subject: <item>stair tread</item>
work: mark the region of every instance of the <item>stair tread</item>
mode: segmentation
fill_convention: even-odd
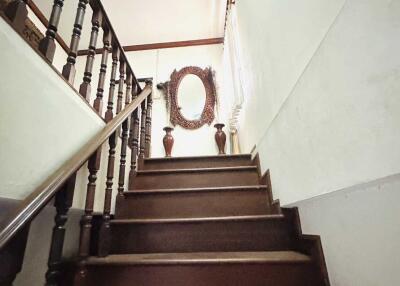
[[[311,257],[295,251],[267,251],[263,252],[203,252],[181,253],[161,253],[139,254],[126,254],[110,255],[106,257],[88,257],[86,260],[86,264],[95,265],[141,264],[211,264],[234,263],[307,263],[312,261]]]
[[[229,171],[244,170],[257,170],[257,166],[236,166],[232,167],[215,167],[203,168],[205,167],[199,168],[193,168],[173,169],[162,169],[142,170],[138,170],[137,172],[138,176],[140,174],[168,173],[182,173],[203,172]]]
[[[212,217],[192,218],[176,218],[170,219],[172,218],[164,219],[115,219],[110,221],[111,224],[123,224],[146,223],[183,223],[206,222],[212,222],[235,221],[244,221],[265,220],[269,220],[284,219],[284,215],[280,214],[270,214],[266,215],[260,215],[238,216]]]
[[[185,188],[163,189],[141,190],[140,189],[136,190],[130,190],[126,192],[124,192],[125,195],[146,194],[163,193],[167,193],[194,192],[198,192],[219,191],[225,191],[246,190],[263,190],[267,188],[267,185],[249,185],[247,186],[236,186],[214,187],[209,187],[189,188]]]
[[[239,158],[247,158],[251,159],[251,154],[234,154],[232,155],[218,155],[198,156],[192,156],[172,157],[160,157],[146,158],[145,157],[144,162],[163,161],[172,161],[187,160],[206,159],[220,159]]]

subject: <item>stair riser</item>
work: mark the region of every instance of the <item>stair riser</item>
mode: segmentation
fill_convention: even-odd
[[[231,157],[229,158],[201,158],[189,160],[153,160],[145,161],[142,170],[149,170],[172,169],[178,169],[201,168],[224,167],[249,166],[253,165],[252,160],[247,157]]]
[[[132,185],[132,189],[165,189],[188,188],[215,187],[243,186],[250,185],[255,185],[259,184],[258,173],[254,170],[228,170],[226,171],[194,172],[174,173],[161,173],[139,174],[135,177]]]
[[[250,190],[236,191],[221,191],[169,193],[163,194],[141,194],[129,195],[117,201],[115,218],[132,218],[136,219],[147,218],[184,218],[207,217],[235,216],[244,215],[263,215],[271,213],[267,198],[267,194],[265,190],[258,190],[254,191]]]
[[[299,264],[282,263],[278,264],[252,264],[190,265],[158,265],[136,266],[132,265],[108,266],[89,266],[86,286],[107,286],[111,285],[116,286],[224,286],[264,286],[268,285],[291,286],[321,286],[316,281],[312,281],[315,271],[312,264]]]
[[[226,221],[191,222],[157,223],[144,223],[112,224],[112,249],[111,253],[115,254],[138,253],[165,253],[188,252],[209,252],[240,251],[283,250],[291,248],[290,241],[290,231],[285,221],[281,219],[272,219],[272,220]]]

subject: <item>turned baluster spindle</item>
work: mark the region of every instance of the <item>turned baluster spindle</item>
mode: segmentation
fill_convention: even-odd
[[[40,41],[39,46],[39,50],[48,61],[51,62],[53,61],[56,47],[55,40],[56,35],[64,1],[65,0],[54,0],[54,2],[45,37]]]
[[[143,164],[145,156],[145,144],[146,124],[146,118],[147,112],[146,108],[147,104],[147,99],[141,103],[141,110],[140,129],[140,139],[138,164],[139,164],[139,169]]]
[[[63,66],[62,74],[69,83],[73,84],[76,72],[75,64],[81,35],[84,18],[87,4],[88,4],[89,0],[79,0],[75,19],[73,31],[70,44],[70,48],[69,53],[67,59],[67,63]]]
[[[125,102],[125,106],[126,106],[130,103],[132,92],[132,72],[131,74],[128,70],[127,72],[126,81],[126,85]]]
[[[128,131],[129,121],[128,119],[123,122],[122,127],[122,131],[121,135],[122,141],[121,146],[120,165],[119,172],[118,191],[118,195],[123,197],[125,179],[126,163],[126,158],[128,139]]]
[[[68,217],[68,212],[72,205],[75,186],[76,178],[76,173],[70,177],[62,188],[56,195],[54,205],[56,209],[55,224],[54,228],[53,228],[51,244],[48,262],[48,269],[46,273],[46,286],[54,285],[58,285],[61,272],[61,268],[62,256],[65,234],[65,225],[67,221]]]
[[[94,10],[92,18],[92,29],[90,38],[87,58],[85,68],[83,80],[82,84],[80,85],[79,92],[86,101],[90,101],[91,88],[91,84],[93,65],[96,52],[96,46],[100,27],[102,24],[102,14],[100,10]]]
[[[81,220],[81,228],[79,250],[79,255],[82,259],[89,255],[90,247],[91,234],[93,215],[93,211],[95,196],[96,187],[97,173],[100,167],[101,155],[101,149],[98,149],[90,158],[88,162],[88,168],[89,172],[86,197],[85,207],[84,214]]]
[[[103,105],[103,97],[104,91],[105,79],[107,68],[108,57],[110,48],[111,40],[111,35],[108,29],[104,29],[103,40],[103,47],[101,63],[99,77],[98,85],[97,89],[96,98],[93,105],[95,110],[97,111],[99,115],[102,115]]]
[[[151,143],[151,133],[152,113],[152,97],[151,93],[148,97],[147,102],[146,122],[145,139],[145,157],[148,158],[150,157]]]
[[[114,99],[116,80],[115,82],[117,71],[118,61],[120,54],[119,50],[117,47],[113,47],[112,56],[112,66],[110,83],[109,94],[108,99],[107,110],[105,114],[105,118],[106,122],[109,122],[113,117],[113,111]]]
[[[104,204],[103,219],[100,231],[99,250],[98,255],[102,257],[107,256],[109,252],[110,246],[110,218],[111,210],[112,194],[112,190],[114,174],[115,157],[116,139],[116,133],[114,132],[109,138],[109,152],[107,170],[107,174],[105,195]]]
[[[27,0],[16,0],[12,1],[5,7],[4,12],[7,17],[11,22],[12,26],[19,32],[23,32],[25,25],[25,21],[28,17],[28,13],[27,6],[26,4]]]
[[[120,74],[118,90],[118,96],[117,103],[116,114],[120,114],[118,113],[122,110],[123,94],[124,85],[125,73],[125,62],[121,56],[120,63]]]
[[[133,181],[133,177],[135,176],[137,160],[138,153],[139,147],[138,149],[139,137],[139,123],[140,125],[139,118],[139,110],[137,107],[132,114],[131,118],[130,135],[130,139],[129,139],[131,150],[131,160],[130,164],[129,181],[129,189],[133,188],[132,187]],[[132,100],[134,100],[137,96],[137,85],[135,84],[132,90]]]

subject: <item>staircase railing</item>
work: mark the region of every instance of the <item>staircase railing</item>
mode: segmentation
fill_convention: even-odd
[[[75,64],[87,3],[93,11],[90,41],[83,80],[79,87],[79,94],[88,104],[91,96],[91,84],[96,45],[99,29],[103,29],[103,47],[96,96],[93,103],[93,108],[106,122],[105,128],[95,136],[25,199],[19,205],[13,212],[0,222],[0,259],[3,252],[11,253],[8,247],[15,245],[14,240],[29,227],[29,224],[48,203],[53,197],[56,213],[46,276],[46,285],[56,285],[60,274],[65,227],[75,190],[76,172],[87,162],[89,172],[84,213],[82,217],[79,247],[79,257],[83,258],[89,255],[96,189],[97,175],[100,168],[102,144],[108,140],[109,147],[106,185],[102,225],[100,230],[104,244],[99,246],[99,255],[107,255],[109,248],[108,241],[110,226],[111,207],[117,140],[121,139],[121,148],[119,164],[118,195],[122,195],[125,189],[126,159],[130,150],[131,162],[129,168],[129,178],[132,179],[136,171],[137,165],[150,155],[151,136],[152,82],[148,80],[144,88],[140,86],[130,65],[100,0],[77,0],[78,6],[67,61],[62,70],[62,76],[70,85],[74,84],[76,72]],[[55,0],[45,36],[40,42],[38,50],[48,63],[52,63],[56,48],[55,39],[64,0]],[[27,10],[27,0],[13,0],[5,7],[3,16],[17,32],[21,33],[28,15]],[[112,55],[111,76],[106,110],[103,113],[103,98],[109,53]],[[16,273],[5,273],[0,273],[0,285],[9,285],[1,283],[11,283]],[[8,268],[18,273],[20,266]],[[114,96],[117,88],[117,101],[114,107]],[[19,264],[21,259],[15,259]],[[116,78],[119,70],[119,79]]]

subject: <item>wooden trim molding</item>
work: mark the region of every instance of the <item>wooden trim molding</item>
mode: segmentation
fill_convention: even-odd
[[[156,43],[136,45],[132,45],[124,46],[123,48],[125,52],[138,51],[147,50],[172,48],[181,47],[196,46],[205,45],[224,44],[224,37],[218,38],[213,38],[193,40],[182,41],[170,42]],[[88,50],[82,50],[78,52],[78,56],[88,55]],[[102,52],[102,49],[96,49],[96,53],[99,54]]]

